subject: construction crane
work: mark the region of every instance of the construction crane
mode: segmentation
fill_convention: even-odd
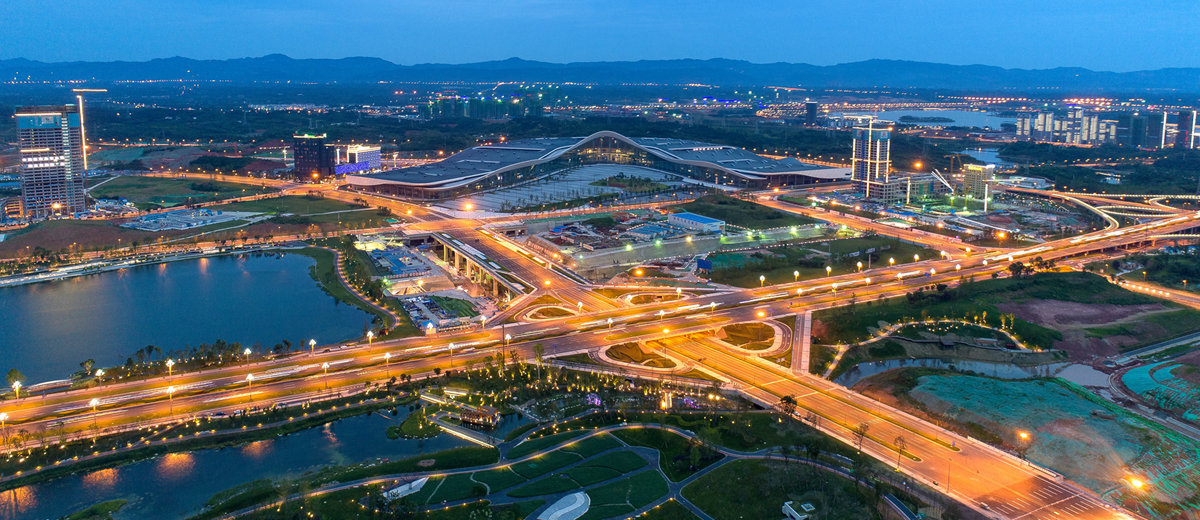
[[[84,112],[83,93],[108,92],[107,89],[77,88],[71,90],[76,94],[80,117],[80,126],[82,146],[83,165],[85,172],[88,168],[88,159],[86,139],[86,133],[84,121]]]

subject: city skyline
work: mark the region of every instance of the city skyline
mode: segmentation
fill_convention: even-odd
[[[232,3],[177,2],[165,10],[141,0],[124,0],[113,3],[80,2],[51,19],[34,16],[45,4],[18,0],[0,7],[0,16],[23,22],[0,30],[0,59],[23,58],[41,61],[137,61],[176,56],[200,59],[224,59],[280,53],[302,58],[376,56],[401,64],[482,62],[516,57],[553,63],[694,58],[729,58],[761,63],[785,62],[830,65],[878,58],[957,64],[977,64],[1026,69],[1077,67],[1113,72],[1200,66],[1200,57],[1175,51],[1175,42],[1200,39],[1200,27],[1178,21],[1200,17],[1200,6],[1155,2],[1134,6],[1118,2],[1046,6],[1030,1],[993,5],[939,1],[917,8],[881,3],[855,11],[854,23],[845,23],[845,6],[831,2],[758,6],[753,9],[732,8],[711,1],[693,5],[665,1],[648,5],[624,1],[613,3],[579,2],[566,6],[535,0],[510,3],[500,10],[474,1],[445,4],[352,2],[335,11],[318,2],[261,2],[251,6]],[[87,27],[85,31],[58,31],[63,26]],[[1122,29],[1136,19],[1136,32]],[[537,32],[519,29],[536,25]],[[39,38],[26,38],[32,30]]]

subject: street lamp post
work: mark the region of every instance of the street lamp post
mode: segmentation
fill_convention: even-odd
[[[247,365],[248,365],[251,353],[251,349],[249,348],[245,348],[243,352]]]
[[[832,266],[828,265],[827,265],[825,269],[828,277],[830,275],[832,270]]]
[[[310,355],[314,354],[315,352],[315,347],[316,343],[315,339],[310,339],[308,343],[309,343],[310,349]]]
[[[324,388],[327,390],[328,388],[328,382],[327,378],[329,365],[329,363],[327,362],[322,363],[323,375]]]
[[[94,398],[90,400],[89,404],[93,410],[93,427],[98,429],[97,418],[97,409],[100,402],[98,398]]]
[[[170,379],[173,375],[173,367],[175,363],[172,359],[168,359],[165,363],[168,369],[168,376]]]
[[[102,381],[102,376],[104,375],[105,371],[102,369],[97,369],[96,372],[97,383],[100,384]]]
[[[794,278],[794,282],[797,282],[799,274],[800,274],[798,270],[794,270],[793,273]]]
[[[17,399],[21,398],[20,397],[19,391],[22,385],[20,381],[15,381],[12,383],[12,387],[14,391],[16,400]]]
[[[451,341],[448,345],[450,367],[453,367],[453,354],[455,346],[456,345],[452,342]]]
[[[173,415],[173,395],[175,391],[175,386],[169,386],[167,390],[169,398],[170,410],[170,414]]]
[[[760,283],[760,287],[764,286],[765,282],[765,275],[760,275],[759,278]]]
[[[390,378],[390,360],[391,356],[390,352],[384,354],[385,364],[385,378]]]
[[[0,411],[0,440],[6,439],[6,435],[5,423],[8,418],[8,414]]]
[[[368,332],[367,330],[368,345],[370,346],[374,337],[374,332],[369,330]]]
[[[858,261],[856,265],[857,267],[858,272],[861,272],[863,265],[861,261]]]
[[[247,387],[247,391],[249,398],[252,403],[253,400],[252,385],[254,378],[252,373],[248,373],[246,377]]]
[[[505,334],[504,339],[505,344],[507,347],[510,343],[512,339],[512,335],[510,334]],[[609,324],[611,328],[611,318],[609,318]]]

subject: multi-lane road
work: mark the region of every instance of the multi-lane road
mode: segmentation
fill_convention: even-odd
[[[527,281],[557,293],[561,299],[584,302],[581,315],[531,323],[515,323],[432,337],[412,338],[330,349],[209,370],[29,397],[4,404],[10,427],[81,432],[94,423],[100,430],[215,411],[291,402],[402,374],[421,374],[495,354],[496,349],[512,350],[529,359],[540,342],[549,355],[595,349],[630,340],[659,340],[676,356],[718,376],[750,398],[770,407],[785,396],[795,396],[801,416],[820,417],[813,425],[835,437],[857,446],[859,425],[866,425],[862,451],[891,465],[900,459],[900,470],[969,504],[1003,518],[1125,518],[1094,495],[1016,457],[953,433],[820,378],[805,376],[757,358],[733,353],[706,339],[706,333],[721,325],[839,305],[851,299],[899,296],[920,286],[1001,272],[1013,261],[1064,258],[1148,241],[1151,234],[1166,234],[1200,226],[1200,214],[1180,212],[1149,223],[1116,230],[1107,230],[1017,250],[973,250],[942,235],[910,232],[903,237],[945,251],[947,256],[916,263],[775,286],[696,295],[682,301],[630,306],[605,297],[494,236],[479,232],[483,220],[449,219],[424,207],[371,195],[368,200],[413,218],[412,229],[447,231]],[[766,199],[768,206],[862,227],[864,220]],[[902,231],[889,227],[877,231],[895,234]]]

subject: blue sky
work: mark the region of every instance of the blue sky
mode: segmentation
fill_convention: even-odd
[[[1200,2],[1193,0],[997,0],[837,1],[815,0],[766,1],[660,0],[376,0],[4,0],[0,2],[0,58],[22,57],[46,61],[144,60],[158,57],[229,58],[281,53],[296,57],[376,56],[399,63],[459,63],[520,57],[551,62],[724,57],[759,62],[804,62],[822,65],[879,58],[1030,68],[1075,66],[1114,71],[1200,66]]]

